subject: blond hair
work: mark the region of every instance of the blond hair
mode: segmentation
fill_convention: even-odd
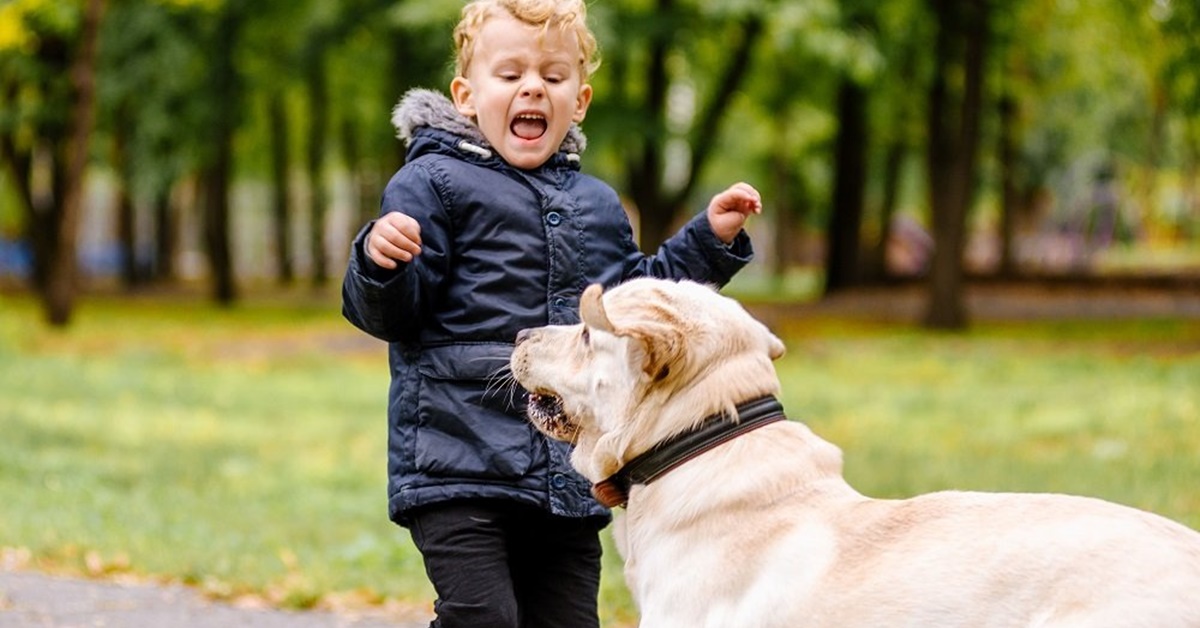
[[[454,38],[456,55],[455,68],[457,76],[466,76],[480,31],[487,20],[500,14],[506,14],[526,24],[540,28],[542,37],[550,27],[556,27],[565,35],[572,35],[576,38],[580,52],[579,66],[582,80],[586,82],[589,76],[599,65],[598,47],[594,36],[586,22],[586,5],[584,0],[472,0],[463,9],[460,21],[454,30]]]

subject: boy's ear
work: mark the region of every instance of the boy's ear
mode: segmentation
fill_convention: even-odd
[[[476,111],[473,101],[473,91],[469,82],[466,78],[460,76],[453,79],[450,85],[451,95],[455,106],[459,113],[467,117],[472,118],[476,117]]]
[[[572,117],[572,121],[578,124],[584,120],[588,108],[592,99],[593,93],[593,88],[587,83],[581,85],[577,98],[576,108]]]

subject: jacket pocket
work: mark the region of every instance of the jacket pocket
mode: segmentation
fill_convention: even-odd
[[[506,376],[512,345],[497,343],[493,344],[460,344],[426,348],[417,364],[421,376],[416,437],[416,467],[420,471],[434,477],[507,480],[523,476],[530,471],[534,458],[535,430],[518,411],[517,400],[520,393]]]

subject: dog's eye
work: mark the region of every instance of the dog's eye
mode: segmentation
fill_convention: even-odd
[[[587,327],[582,328],[581,338],[582,342],[586,345],[590,345],[590,333]]]

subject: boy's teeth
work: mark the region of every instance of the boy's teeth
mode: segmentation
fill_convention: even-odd
[[[532,115],[519,115],[515,119],[510,128],[514,134],[523,139],[531,140],[540,138],[546,132],[547,124],[545,118],[540,116]]]

